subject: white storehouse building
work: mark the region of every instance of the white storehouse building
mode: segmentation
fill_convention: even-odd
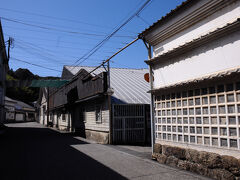
[[[158,159],[158,161],[192,171],[218,179],[232,179],[240,176],[240,60],[240,0],[187,0],[182,4],[145,30],[139,36],[146,45],[149,51],[149,58],[146,62],[150,68],[152,104],[153,150],[153,157]]]

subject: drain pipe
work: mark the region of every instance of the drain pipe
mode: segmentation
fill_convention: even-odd
[[[155,141],[155,137],[154,120],[154,96],[151,92],[151,97],[150,110],[151,126],[151,140],[152,154],[153,152]],[[149,61],[152,57],[152,48],[150,44],[147,44],[145,40],[143,39],[142,39],[148,51],[148,59]],[[149,70],[150,86],[151,91],[153,88],[153,71],[151,65],[149,65]]]

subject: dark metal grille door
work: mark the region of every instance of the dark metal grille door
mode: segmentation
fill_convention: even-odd
[[[128,105],[113,105],[113,143],[118,144],[125,144],[144,143],[145,141],[145,105],[140,105],[130,104],[132,105],[126,104]]]

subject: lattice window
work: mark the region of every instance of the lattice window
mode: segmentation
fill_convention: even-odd
[[[175,93],[156,96],[155,101],[156,119],[155,124],[157,128],[155,129],[156,139],[184,143],[225,148],[240,149],[240,82],[234,83],[222,84],[206,88],[192,90]]]

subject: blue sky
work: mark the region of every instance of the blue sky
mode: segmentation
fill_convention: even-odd
[[[111,33],[115,27],[121,24],[143,4],[146,0],[90,0],[86,1],[80,0],[43,0],[39,1],[27,0],[10,0],[1,2],[0,12],[5,41],[10,37],[14,38],[14,44],[10,51],[11,55],[10,66],[13,70],[20,68],[27,68],[35,74],[42,76],[60,76],[63,65],[71,65],[91,49],[107,35]],[[141,32],[159,19],[182,2],[184,0],[152,0],[141,13],[138,17],[136,17],[107,42],[94,54],[79,65],[95,66],[99,65],[102,61],[116,52],[134,39]],[[111,63],[111,67],[129,68],[148,68],[144,62],[147,58],[147,51],[143,42],[139,40],[124,51],[112,59]],[[24,63],[19,61],[20,60],[57,70],[58,71],[49,70]],[[40,26],[47,29],[40,28],[35,26]]]

